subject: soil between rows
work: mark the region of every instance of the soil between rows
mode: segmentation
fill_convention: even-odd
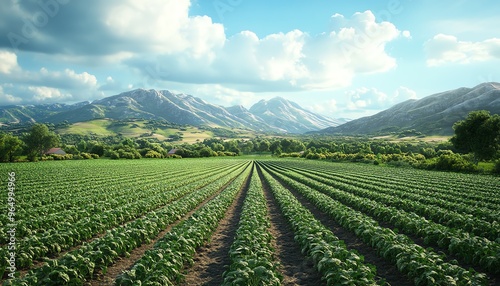
[[[281,272],[283,276],[282,285],[322,285],[321,277],[314,267],[312,261],[302,254],[300,247],[294,239],[294,235],[293,231],[282,214],[273,195],[271,193],[268,186],[263,180],[259,165],[259,175],[264,189],[264,193],[267,200],[268,213],[270,218],[271,223],[270,232],[274,238],[274,247],[276,255],[279,260]]]
[[[190,216],[208,202],[214,198],[224,190],[236,177],[234,177],[214,194],[205,200],[181,218],[170,225],[164,230],[159,233],[155,238],[148,243],[142,245],[131,252],[129,257],[123,257],[118,260],[107,268],[106,274],[104,274],[100,271],[96,274],[94,274],[94,278],[85,283],[85,285],[99,286],[114,285],[115,278],[124,271],[130,269],[135,263],[138,260],[144,255],[147,250],[154,248],[155,243],[159,240],[176,225],[190,217]]]
[[[223,281],[222,276],[224,271],[226,270],[224,266],[230,264],[229,251],[235,236],[241,214],[244,201],[249,187],[250,179],[253,174],[250,174],[231,206],[227,209],[225,217],[220,221],[218,226],[210,241],[207,245],[203,246],[197,250],[194,259],[194,264],[192,267],[185,269],[186,273],[185,280],[181,285],[220,285]]]
[[[390,285],[407,286],[414,285],[413,281],[407,276],[398,271],[396,266],[386,260],[378,255],[376,250],[370,246],[366,244],[352,232],[344,228],[333,220],[326,214],[324,213],[311,203],[302,195],[273,175],[273,177],[292,193],[302,205],[304,205],[314,216],[317,219],[334,233],[339,239],[344,241],[348,249],[355,250],[364,257],[364,261],[375,266],[377,270],[377,274],[381,279],[385,279]]]
[[[461,258],[449,253],[448,249],[441,247],[437,245],[430,245],[424,242],[423,238],[413,234],[401,231],[399,233],[403,234],[410,238],[414,243],[424,248],[429,248],[433,251],[437,253],[446,254],[443,258],[444,261],[450,263],[454,260],[458,261],[458,265],[465,269],[473,269],[476,271],[483,273],[487,276],[490,283],[489,285],[497,285],[497,281],[500,281],[500,275],[498,274],[488,272],[487,270],[480,266],[475,265],[466,262]],[[389,222],[379,220],[369,214],[366,213],[364,214],[376,220],[380,226],[384,228],[388,228],[393,230],[398,228],[395,225]]]
[[[57,260],[62,258],[66,254],[73,251],[78,249],[85,243],[89,243],[95,240],[103,237],[107,234],[107,230],[94,234],[91,238],[82,241],[73,246],[62,251],[58,253],[54,253],[47,256],[47,258]],[[33,261],[33,265],[27,268],[19,270],[20,277],[23,277],[31,270],[42,267],[46,263],[44,257],[37,259]],[[109,229],[110,230],[118,228],[123,226],[138,219],[147,213],[142,213],[144,214],[139,214],[133,219],[128,220],[124,221],[117,225]],[[156,207],[148,212],[152,212],[162,208],[181,199],[187,195],[184,195],[165,204]],[[197,190],[202,188],[206,185],[197,188]],[[159,233],[163,236],[165,234]]]

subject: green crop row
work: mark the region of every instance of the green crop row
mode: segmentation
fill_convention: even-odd
[[[427,203],[423,203],[414,195],[410,195],[410,190],[404,193],[398,193],[388,194],[388,189],[392,189],[392,184],[388,182],[385,188],[378,187],[374,187],[369,184],[364,184],[362,188],[356,185],[360,185],[354,180],[341,182],[338,178],[330,179],[327,173],[318,173],[308,170],[296,168],[294,170],[298,172],[303,176],[308,177],[344,191],[358,196],[365,197],[384,204],[403,210],[415,213],[430,219],[437,223],[451,227],[461,229],[466,232],[495,241],[500,239],[500,226],[499,221],[495,220],[496,215],[493,215],[491,223],[480,218],[469,215],[457,213],[451,209],[445,209],[428,203],[431,201],[441,201],[433,198],[426,198]],[[490,210],[488,214],[493,214]],[[458,206],[454,205],[449,208]]]
[[[148,169],[140,170],[133,172],[136,168],[129,167],[130,174],[120,177],[116,177],[121,173],[107,173],[102,171],[108,166],[102,166],[93,170],[82,170],[72,169],[64,171],[68,177],[56,182],[48,189],[36,185],[30,186],[30,194],[22,193],[27,186],[16,186],[16,222],[21,228],[25,223],[29,229],[29,222],[35,225],[47,221],[43,218],[58,217],[63,219],[66,215],[71,217],[80,214],[86,217],[86,213],[96,213],[111,209],[126,202],[132,202],[149,197],[156,190],[163,188],[170,182],[186,176],[190,177],[190,174],[182,170],[175,169],[171,166],[152,172]],[[92,182],[72,182],[72,177],[89,176],[93,174],[96,179]],[[25,170],[20,173],[18,182],[24,184],[32,174],[27,174]],[[195,167],[192,173],[203,173],[206,169]],[[8,221],[2,215],[3,225]],[[24,236],[19,228],[18,235]],[[109,165],[108,169],[116,170]],[[44,229],[43,225],[39,229]],[[94,175],[98,172],[99,176]]]
[[[196,249],[204,244],[208,241],[215,230],[219,222],[224,216],[228,208],[234,200],[236,195],[242,188],[243,182],[247,179],[250,174],[251,168],[247,167],[246,171],[242,173],[216,197],[205,204],[187,219],[174,227],[162,238],[156,243],[153,249],[149,250],[136,262],[132,268],[119,275],[115,281],[115,285],[139,285],[143,284],[152,285],[172,285],[183,280],[182,268],[186,265],[192,265],[194,256]]]
[[[419,236],[427,243],[448,249],[449,253],[461,258],[465,262],[482,267],[491,273],[500,273],[500,244],[489,240],[485,238],[471,235],[458,229],[450,228],[435,223],[413,213],[408,213],[393,207],[389,207],[375,201],[365,198],[357,196],[351,193],[340,191],[326,184],[319,182],[322,181],[321,177],[311,176],[312,179],[308,178],[301,172],[290,171],[286,172],[279,171],[279,173],[308,186],[327,195],[332,198],[354,209],[370,215],[377,220],[394,224],[401,232]]]
[[[76,250],[67,253],[57,260],[49,260],[44,266],[31,270],[24,278],[7,280],[3,285],[82,285],[85,281],[93,276],[97,269],[101,269],[104,273],[108,266],[114,263],[117,258],[128,256],[133,249],[155,237],[170,224],[179,219],[212,195],[216,193],[226,184],[241,173],[246,165],[194,192],[186,189],[182,198],[154,212],[150,212],[144,217],[108,231],[106,235],[80,247]]]
[[[123,188],[122,196],[109,191],[109,188],[104,189],[94,188],[91,193],[98,199],[104,199],[99,197],[99,193],[106,193],[113,196],[113,198],[100,203],[98,201],[86,202],[79,199],[67,199],[67,204],[80,205],[81,210],[70,209],[62,212],[55,212],[50,215],[46,214],[42,216],[30,213],[30,217],[34,219],[16,220],[16,236],[26,238],[20,243],[25,246],[33,245],[32,241],[37,241],[40,245],[45,240],[51,240],[51,244],[56,242],[50,237],[55,236],[61,233],[74,233],[74,244],[83,239],[88,239],[94,235],[96,231],[102,231],[109,227],[120,224],[139,216],[143,213],[158,207],[168,202],[165,192],[171,191],[186,185],[212,176],[214,180],[217,179],[210,170],[202,173],[189,173],[172,179],[167,181],[163,179],[159,183],[153,184],[149,182],[133,188],[126,182],[127,188]],[[83,234],[78,233],[80,229],[88,229],[90,225],[92,232]],[[0,244],[7,244],[6,237],[0,237]],[[5,234],[9,227],[4,227],[1,232]],[[57,244],[67,245],[68,243],[62,242]],[[51,208],[57,210],[57,205]],[[226,170],[218,170],[219,173]],[[57,253],[58,251],[49,253]],[[61,246],[62,249],[66,248]]]
[[[321,274],[324,281],[329,285],[371,285],[384,284],[384,281],[375,281],[376,271],[374,266],[364,263],[364,258],[354,251],[348,250],[343,241],[339,240],[334,234],[323,225],[287,190],[273,178],[262,168],[264,178],[275,198],[284,216],[292,227],[295,234],[295,239],[301,247],[303,253],[312,259],[316,268]]]
[[[235,239],[230,248],[230,255],[231,263],[228,270],[223,273],[224,280],[223,285],[239,285],[243,286],[252,285],[280,285],[282,277],[277,269],[278,265],[274,259],[274,250],[271,245],[272,239],[271,233],[269,232],[270,222],[267,211],[266,199],[263,192],[262,185],[255,166],[243,207]]]
[[[54,227],[48,231],[37,235],[31,235],[20,241],[16,250],[17,260],[16,267],[20,269],[31,266],[35,260],[51,255],[59,253],[64,250],[81,243],[81,242],[92,238],[95,234],[100,233],[126,222],[134,219],[147,212],[169,203],[179,198],[187,193],[197,189],[230,173],[233,169],[222,173],[217,176],[208,176],[204,178],[196,178],[196,176],[184,182],[189,184],[184,186],[174,185],[167,191],[161,193],[157,196],[152,196],[144,200],[129,204],[101,213],[93,214],[77,222],[71,224],[63,221],[57,224],[61,227]],[[1,262],[0,269],[9,265],[9,252],[5,246],[0,251]]]
[[[400,271],[413,278],[416,285],[488,285],[488,280],[485,274],[478,273],[473,270],[467,270],[455,264],[451,263],[445,262],[442,255],[439,255],[416,244],[406,236],[401,234],[397,234],[391,229],[380,227],[375,220],[334,200],[328,196],[312,189],[305,185],[276,172],[271,172],[277,177],[293,189],[301,194],[310,201],[322,211],[345,228],[352,231],[366,243],[375,248],[381,256],[387,259],[396,265]]]
[[[409,188],[423,197],[430,196],[442,199],[443,201],[470,205],[470,201],[473,201],[477,207],[486,208],[495,210],[500,202],[500,193],[498,180],[490,177],[464,174],[432,172],[412,169],[391,169],[389,173],[387,169],[373,168],[373,166],[357,165],[349,166],[347,171],[342,165],[342,168],[332,168],[331,163],[328,167],[324,165],[313,164],[317,162],[308,162],[307,169],[313,171],[317,171],[328,174],[336,179],[342,178],[357,183],[367,183],[374,186],[386,187],[387,182],[391,182],[392,189],[406,192]],[[285,164],[291,166],[293,162],[286,162]],[[489,194],[497,194],[490,198]]]

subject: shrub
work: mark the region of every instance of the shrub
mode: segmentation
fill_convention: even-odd
[[[460,171],[473,172],[477,171],[477,166],[459,154],[445,154],[438,157],[434,167],[436,170],[455,171]]]
[[[83,152],[81,154],[80,152],[80,157],[83,159],[92,159],[92,158],[91,154]]]
[[[111,160],[112,159],[118,159],[120,158],[120,154],[118,152],[114,151],[109,151],[108,154]]]
[[[165,158],[170,159],[181,159],[182,157],[182,156],[175,154],[168,156]]]
[[[493,174],[500,175],[500,159],[496,161],[495,162],[494,167],[492,171]]]
[[[163,155],[158,152],[152,150],[148,150],[150,151],[147,151],[144,157],[147,158],[163,158]]]

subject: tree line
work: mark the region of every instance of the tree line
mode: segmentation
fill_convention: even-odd
[[[227,156],[237,156],[243,154],[270,154],[281,157],[300,157],[308,159],[361,162],[378,164],[385,163],[393,165],[410,166],[428,169],[468,171],[475,171],[480,161],[498,162],[496,168],[500,171],[500,115],[492,115],[486,111],[473,111],[465,119],[454,124],[455,134],[449,141],[438,143],[420,141],[416,142],[374,140],[367,137],[307,136],[268,137],[260,136],[250,139],[233,139],[211,138],[191,144],[185,143],[176,143],[150,138],[96,137],[80,136],[72,134],[60,136],[43,124],[34,124],[28,131],[17,136],[9,133],[0,133],[0,162],[11,162],[22,160],[34,161],[39,160],[84,159],[105,157],[113,159],[167,158],[181,158]],[[61,147],[68,155],[45,155],[46,151],[53,147]]]

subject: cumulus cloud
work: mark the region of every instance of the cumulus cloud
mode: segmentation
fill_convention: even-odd
[[[333,99],[330,99],[325,101],[311,105],[305,107],[315,112],[322,114],[326,114],[331,115],[339,109],[337,100]]]
[[[427,66],[439,66],[448,63],[468,64],[474,62],[481,62],[496,59],[500,59],[500,38],[493,38],[478,42],[460,41],[456,36],[442,34],[438,34],[426,42],[424,46],[427,56]]]
[[[397,103],[405,101],[411,99],[416,100],[414,99],[418,99],[417,93],[415,91],[403,86],[400,86],[395,92],[393,97],[392,99],[393,103]]]
[[[0,50],[0,73],[7,74],[9,74],[18,69],[17,56],[16,54],[8,51],[4,51]]]
[[[381,109],[388,104],[387,103],[388,96],[384,93],[380,91],[375,88],[369,88],[364,87],[354,90],[346,92],[346,94],[350,99],[347,106],[347,110],[372,109]]]
[[[405,101],[409,99],[418,99],[416,92],[404,86],[400,86],[399,88],[392,93],[392,95],[389,95],[375,88],[368,88],[364,87],[349,91],[346,92],[346,95],[349,99],[345,106],[346,110],[349,111],[376,110],[381,110],[389,108],[395,104]]]
[[[48,0],[44,1],[8,1],[6,7],[0,11],[0,18],[8,20],[0,25],[0,33],[9,35],[0,39],[0,47],[23,52],[35,52],[46,60],[55,59],[60,62],[96,66],[104,63],[127,68],[140,74],[139,82],[144,81],[150,86],[164,86],[183,83],[229,88],[219,95],[221,101],[230,94],[244,98],[245,94],[236,94],[230,91],[249,92],[298,91],[321,90],[348,87],[356,75],[386,72],[397,67],[396,60],[386,51],[386,45],[401,36],[410,37],[409,31],[400,32],[391,22],[378,20],[371,11],[359,12],[349,16],[336,14],[331,17],[331,29],[320,34],[312,35],[299,30],[271,34],[260,37],[251,31],[244,31],[231,35],[226,35],[222,24],[214,22],[209,16],[189,16],[191,0],[108,0],[68,1]],[[99,83],[95,75],[72,68],[56,71],[42,68],[37,71],[26,71],[17,65],[16,53],[8,52],[0,55],[0,73],[9,75],[5,81],[18,84],[24,98],[33,98],[34,90],[30,91],[27,87],[45,87],[36,91],[36,99],[48,101],[65,98],[77,99],[87,93],[91,97],[102,96],[103,92],[124,89],[125,83],[116,75]],[[365,100],[360,98],[353,103],[362,105]],[[46,3],[54,3],[48,9]]]
[[[219,84],[204,84],[196,86],[192,93],[207,99],[208,102],[219,105],[224,106],[242,105],[248,107],[260,99],[252,92],[243,92],[235,89],[229,88]]]
[[[271,34],[261,38],[251,31],[243,31],[227,38],[222,46],[213,46],[211,57],[205,58],[194,58],[190,53],[163,53],[148,57],[137,55],[125,63],[140,70],[144,75],[167,81],[194,83],[224,83],[238,85],[240,89],[246,89],[250,91],[295,90],[326,89],[349,86],[355,74],[360,74],[384,72],[396,67],[396,60],[385,51],[386,44],[399,36],[400,32],[392,23],[387,22],[377,23],[375,17],[371,11],[356,13],[349,19],[337,14],[332,17],[332,21],[336,22],[335,28],[331,31],[317,35],[312,35],[296,30],[285,33]]]
[[[65,69],[61,71],[54,71],[43,67],[36,71],[26,70],[17,63],[17,56],[15,53],[0,50],[0,82],[0,105],[13,104],[49,103],[71,101],[82,101],[91,98],[102,97],[102,93],[98,92],[99,84],[96,76],[86,72],[77,72],[71,69]]]
[[[327,89],[348,86],[356,74],[385,72],[396,67],[396,60],[385,51],[386,44],[396,39],[401,33],[392,23],[385,21],[379,23],[371,11],[359,12],[349,17],[338,14],[332,16],[332,30],[318,35],[311,35],[298,30],[268,35],[260,38],[250,31],[244,31],[227,37],[222,24],[214,23],[209,16],[189,16],[190,0],[148,0],[72,1],[62,4],[54,0],[58,7],[51,13],[33,1],[11,2],[5,13],[0,11],[0,16],[8,16],[15,25],[8,27],[0,26],[0,32],[24,38],[14,46],[20,50],[34,51],[84,62],[95,61],[96,57],[125,64],[141,72],[143,76],[154,81],[169,81],[191,83],[233,84],[232,88],[236,87],[250,91],[295,90]],[[13,47],[12,41],[6,38],[0,39],[0,46]],[[41,16],[45,19],[42,24],[36,22]]]
[[[22,102],[22,98],[14,96],[10,94],[5,93],[2,86],[0,86],[0,104],[4,105],[17,104],[21,102]]]
[[[58,89],[44,86],[29,86],[28,89],[32,94],[32,99],[36,102],[59,102],[72,99],[72,95],[68,93],[65,93]]]

